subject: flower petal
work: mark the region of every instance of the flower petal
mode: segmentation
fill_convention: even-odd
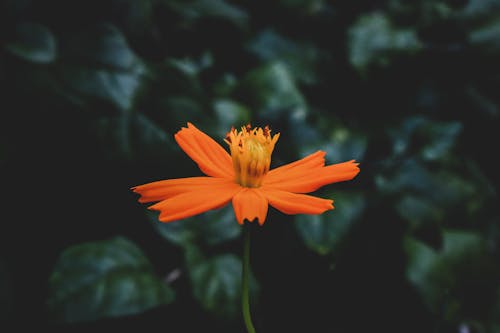
[[[278,183],[289,179],[297,174],[309,173],[313,170],[319,169],[324,166],[325,161],[324,157],[326,153],[323,151],[318,151],[294,162],[276,168],[269,171],[264,180],[264,184],[269,184]]]
[[[318,198],[310,195],[298,194],[266,188],[261,188],[261,192],[268,200],[270,205],[282,212],[286,214],[320,214],[328,210],[333,209],[333,200]]]
[[[133,187],[132,190],[136,193],[140,194],[141,196],[138,201],[141,203],[154,202],[164,200],[183,193],[196,191],[206,189],[207,186],[210,186],[226,184],[233,181],[227,179],[210,177],[189,177],[191,178],[170,179],[153,182]]]
[[[266,179],[264,182],[265,185],[274,189],[297,193],[306,193],[314,191],[323,186],[333,183],[350,180],[354,178],[358,174],[360,170],[357,163],[353,160],[350,161],[331,165],[319,168],[313,168],[309,170],[297,170],[292,173],[288,172],[287,171],[288,177],[278,182],[270,182]]]
[[[183,128],[175,134],[175,140],[188,156],[196,162],[202,172],[209,176],[234,179],[234,172],[230,155],[214,140],[190,123],[188,123],[188,128]]]
[[[234,183],[228,182],[224,184],[209,186],[204,186],[204,188],[195,190],[177,195],[150,206],[148,209],[156,210],[161,212],[159,218],[160,222],[169,222],[182,219],[196,215],[212,209],[220,208],[228,203],[234,195],[241,191],[241,187]]]
[[[243,224],[244,220],[247,219],[251,223],[256,217],[260,226],[264,223],[267,215],[268,207],[268,202],[266,198],[260,193],[260,190],[252,188],[245,188],[233,197],[232,202],[236,217],[239,224]]]

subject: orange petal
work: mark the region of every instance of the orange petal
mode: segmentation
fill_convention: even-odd
[[[206,186],[202,189],[183,193],[157,203],[149,207],[149,209],[161,211],[159,218],[160,222],[169,222],[186,218],[205,212],[209,210],[219,208],[227,204],[231,199],[235,195],[242,189],[238,184],[227,182],[229,183],[218,185]]]
[[[306,193],[314,191],[321,187],[332,183],[350,180],[354,178],[358,174],[360,170],[357,163],[353,160],[350,161],[331,165],[319,168],[314,168],[310,170],[304,170],[296,171],[292,174],[288,173],[289,177],[278,182],[270,182],[265,179],[264,184],[269,187],[280,190],[297,193]]]
[[[262,195],[258,189],[250,188],[245,188],[233,197],[232,202],[236,217],[239,224],[243,224],[243,223],[246,218],[251,223],[256,217],[260,226],[264,223],[267,215],[268,207],[268,202],[266,198]]]
[[[167,199],[186,192],[192,192],[205,189],[207,186],[222,185],[233,181],[227,179],[208,177],[192,177],[188,178],[172,179],[158,181],[133,187],[132,190],[136,193],[140,194],[141,196],[138,201],[142,203],[159,201]]]
[[[266,188],[261,188],[261,192],[268,200],[270,205],[282,212],[286,214],[320,214],[328,210],[333,209],[333,200],[318,198],[310,195],[298,194]]]
[[[234,179],[234,172],[230,155],[214,140],[190,123],[188,123],[188,128],[183,128],[175,134],[175,140],[188,156],[196,162],[202,172],[209,176]]]
[[[283,181],[289,179],[297,174],[309,173],[313,170],[320,168],[324,166],[325,161],[324,157],[326,153],[322,151],[318,151],[299,160],[279,167],[271,170],[268,173],[265,177],[263,184],[269,184],[278,183]]]

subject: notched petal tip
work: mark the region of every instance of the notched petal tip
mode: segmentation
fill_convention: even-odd
[[[130,188],[130,190],[136,193],[139,193],[141,189],[142,189],[148,184],[143,184],[141,185],[136,185]]]
[[[354,178],[360,171],[360,167],[359,169],[360,162],[356,162],[355,160],[352,160],[350,161],[353,166],[354,166],[353,170],[354,174],[352,178]]]
[[[261,220],[259,220],[257,216],[251,218],[249,217],[237,218],[237,220],[238,224],[243,225],[246,223],[252,223],[256,220],[259,221]],[[260,226],[262,224],[259,222]]]
[[[242,190],[232,198],[232,203],[236,218],[239,224],[243,226],[245,219],[251,223],[252,223],[257,219],[259,225],[263,225],[266,219],[267,214],[268,210],[268,202],[266,198],[261,194],[259,190],[246,188]]]
[[[330,202],[325,206],[327,206],[327,210],[331,210],[335,209],[335,208],[334,204],[333,206],[334,200],[330,200],[332,199],[328,200]]]
[[[147,208],[148,210],[157,211],[161,211],[161,209],[159,209],[157,205],[161,203],[163,201],[161,201],[157,203],[149,206]]]
[[[256,216],[252,218],[245,217],[241,219],[242,218],[236,218],[238,224],[243,226],[246,223],[254,223],[256,220],[259,225],[259,226],[263,226],[264,222],[265,224],[266,219],[265,217],[263,218],[262,219]]]

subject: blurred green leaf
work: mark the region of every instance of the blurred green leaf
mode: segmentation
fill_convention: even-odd
[[[144,0],[140,1],[130,0],[110,0],[113,11],[114,21],[119,21],[124,30],[129,34],[144,38],[145,35],[153,29],[152,24],[152,17],[155,8],[156,0]]]
[[[431,161],[441,159],[451,152],[463,127],[461,123],[455,121],[451,122],[437,122],[421,116],[415,116],[406,118],[400,127],[395,130],[391,130],[390,134],[393,140],[393,150],[395,154],[408,154],[417,153],[422,159]]]
[[[195,243],[202,242],[210,246],[217,245],[238,238],[241,233],[241,227],[237,222],[231,205],[217,210],[213,210],[197,216],[178,221],[163,223],[158,222],[157,213],[148,213],[152,222],[161,235],[174,244],[185,247]]]
[[[121,110],[126,111],[132,108],[135,97],[141,86],[146,69],[142,62],[129,47],[123,34],[114,26],[107,24],[102,24],[86,31],[72,40],[66,50],[64,65],[59,68],[61,80],[66,84],[70,94],[76,92],[77,97],[92,98],[109,102]]]
[[[297,141],[296,143],[299,148],[299,156],[306,156],[318,150],[326,151],[325,159],[328,164],[344,162],[354,159],[359,162],[363,160],[364,155],[367,148],[368,141],[366,135],[343,125],[339,122],[325,117],[319,117],[314,124],[308,124],[305,114],[299,115],[297,111],[290,118],[290,122],[294,137]]]
[[[189,218],[177,221],[167,223],[163,223],[158,220],[158,213],[154,212],[147,212],[148,216],[150,220],[158,231],[164,238],[170,242],[179,246],[187,246],[197,240],[198,228],[196,224],[201,223],[200,218]]]
[[[188,121],[199,125],[205,118],[210,105],[206,97],[206,93],[199,80],[198,73],[200,64],[196,61],[189,58],[182,60],[169,58],[169,60],[157,65],[148,67],[148,74],[145,85],[134,104],[136,108],[148,115],[158,126],[172,133],[178,130],[180,126],[185,126]]]
[[[324,139],[323,134],[315,125],[308,122],[308,113],[306,108],[297,108],[289,113],[288,122],[290,134],[290,139],[298,149],[299,156],[304,156],[318,150]]]
[[[165,159],[178,151],[176,145],[173,141],[172,136],[168,134],[145,115],[138,113],[131,114],[123,114],[116,116],[103,117],[96,119],[94,126],[95,135],[100,140],[103,151],[107,152],[107,156],[110,160],[123,158],[132,159]]]
[[[459,11],[463,6],[465,2],[450,0],[433,0],[415,1],[393,0],[389,0],[387,12],[391,18],[398,22],[402,22],[405,24],[416,25],[417,29],[423,27],[424,31],[426,28],[441,27],[443,23],[447,23],[453,21]]]
[[[384,66],[388,65],[393,54],[398,53],[412,53],[421,49],[421,44],[414,30],[408,29],[398,29],[393,27],[387,16],[381,12],[375,12],[370,14],[362,15],[348,31],[349,45],[349,60],[352,65],[359,70],[362,71],[371,65]]]
[[[168,110],[170,115],[171,121],[180,126],[184,126],[188,122],[198,123],[200,121],[204,118],[204,113],[205,111],[203,107],[200,103],[198,99],[187,96],[172,96],[165,98],[164,103],[166,110]]]
[[[215,95],[218,96],[225,98],[229,97],[237,87],[238,83],[238,80],[234,74],[228,73],[224,73],[214,84],[213,90]]]
[[[469,85],[465,90],[465,95],[474,106],[475,109],[483,113],[492,118],[497,118],[500,114],[500,105],[495,101],[494,96],[488,96],[487,94],[476,87]]]
[[[328,196],[334,199],[335,209],[327,214],[315,215],[297,215],[295,218],[295,226],[300,236],[308,247],[319,254],[324,255],[337,250],[339,246],[355,222],[359,219],[363,212],[365,207],[365,199],[363,195],[359,193],[348,193],[341,192]]]
[[[429,139],[430,143],[423,147],[421,154],[422,158],[426,160],[435,160],[440,158],[450,151],[454,145],[457,138],[462,129],[462,124],[455,122],[448,123],[435,123],[426,127],[423,134]]]
[[[162,156],[167,156],[177,151],[176,145],[171,135],[167,133],[150,119],[144,115],[139,113],[131,115],[130,136],[130,142],[137,159],[140,159],[140,156],[149,156],[159,158]]]
[[[248,48],[260,58],[263,62],[282,61],[287,67],[287,68],[297,80],[309,84],[315,83],[317,78],[316,69],[320,54],[318,49],[312,45],[304,42],[298,42],[284,37],[271,30],[264,30],[253,40],[249,44]]]
[[[443,250],[438,252],[420,242],[410,238],[405,239],[405,248],[408,256],[407,277],[417,290],[429,308],[436,314],[440,314],[448,321],[454,322],[461,318],[473,318],[480,319],[488,313],[496,300],[490,291],[496,289],[500,276],[498,267],[488,253],[485,241],[479,234],[472,232],[447,230],[444,234]]]
[[[442,221],[446,212],[439,208],[441,207],[435,205],[431,200],[414,195],[408,194],[410,195],[404,195],[398,202],[396,208],[397,211],[401,216],[412,224],[416,226],[426,222],[433,221]]]
[[[388,176],[376,175],[375,182],[381,194],[394,196],[396,211],[415,228],[424,227],[429,223],[444,223],[453,224],[454,220],[458,218],[474,221],[490,194],[489,190],[473,179],[464,177],[459,173],[448,171],[433,172],[422,163],[413,159],[401,161],[396,169],[387,171]]]
[[[498,16],[482,21],[480,25],[469,31],[468,37],[469,43],[477,47],[482,48],[485,52],[490,53],[498,54],[500,51],[500,42],[498,37],[500,33],[500,14]]]
[[[164,2],[183,17],[187,21],[192,21],[205,18],[215,18],[227,20],[236,26],[242,28],[246,27],[248,19],[247,13],[241,9],[223,0],[197,0],[183,1],[177,0],[173,1],[169,0],[167,1],[163,0]]]
[[[153,74],[158,79],[160,84],[169,90],[172,94],[182,96],[193,96],[192,99],[200,99],[204,92],[199,80],[198,76],[201,71],[210,66],[210,60],[203,60],[206,56],[202,56],[200,59],[186,58],[181,59],[173,58],[169,58],[167,61],[157,68],[156,67]],[[209,53],[205,54],[208,59],[212,59]]]
[[[99,24],[84,31],[73,40],[69,41],[69,44],[65,50],[65,55],[78,62],[96,67],[100,66],[129,71],[134,71],[140,62],[135,54],[130,48],[124,35],[118,28],[110,24]]]
[[[280,0],[276,2],[278,2],[285,7],[293,10],[301,14],[314,14],[321,11],[325,5],[325,0]]]
[[[200,72],[209,68],[213,65],[214,58],[210,52],[204,52],[198,59],[194,59],[189,57],[183,58],[182,59],[172,58],[168,59],[168,64],[173,67],[182,72],[186,75],[191,76],[197,76]]]
[[[117,237],[110,240],[86,243],[72,246],[64,251],[57,262],[49,282],[49,295],[48,304],[51,317],[55,320],[61,322],[77,322],[92,321],[104,317],[111,317],[137,314],[157,306],[171,303],[174,299],[174,291],[156,275],[151,264],[139,248],[127,239],[121,237]]]
[[[195,298],[200,302],[205,309],[217,316],[223,317],[227,319],[233,319],[239,316],[241,309],[241,292],[242,264],[241,260],[237,256],[230,254],[224,254],[202,261],[197,262],[189,267],[189,273]],[[250,273],[250,291],[252,302],[255,305],[258,290],[258,286],[254,276]]]
[[[333,130],[331,134],[330,139],[326,144],[321,147],[327,154],[325,158],[329,163],[337,163],[347,161],[354,159],[358,161],[362,161],[367,147],[367,139],[365,135],[353,131],[346,128],[340,128],[340,127]]]
[[[223,138],[233,125],[236,129],[237,128],[246,124],[250,121],[250,116],[251,112],[247,107],[241,104],[229,99],[218,99],[214,101],[213,106],[217,119],[217,135]]]
[[[242,231],[242,227],[236,221],[232,205],[229,205],[218,210],[209,211],[205,213],[206,223],[202,223],[202,228],[201,233],[205,242],[209,245],[213,246],[232,240],[237,239],[240,235]]]
[[[469,0],[466,5],[463,9],[462,14],[466,17],[470,17],[474,18],[481,17],[493,13],[497,13],[500,8],[500,2],[497,0]]]
[[[307,109],[305,100],[298,88],[287,66],[280,62],[275,62],[257,68],[252,70],[246,74],[241,83],[240,89],[245,102],[255,110],[262,117],[266,119],[276,120],[281,116],[294,109]]]
[[[16,25],[14,37],[13,36],[11,41],[6,44],[5,48],[13,54],[28,61],[45,64],[53,62],[57,56],[57,48],[56,39],[50,30],[46,27],[37,23],[29,22],[21,22]]]
[[[100,99],[110,102],[120,110],[129,110],[132,106],[134,97],[140,86],[140,76],[136,73],[128,73],[105,70],[98,70],[80,67],[68,67],[63,70],[62,76],[64,81],[81,96],[88,98],[88,97]]]

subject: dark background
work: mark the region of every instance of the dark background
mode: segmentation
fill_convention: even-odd
[[[110,329],[157,330],[164,332],[244,332],[239,306],[241,233],[230,208],[163,225],[138,202],[130,187],[155,180],[202,175],[193,162],[177,147],[172,135],[189,121],[221,143],[230,126],[268,125],[281,135],[273,155],[273,166],[289,163],[319,149],[326,150],[328,164],[357,159],[362,171],[353,181],[330,185],[315,194],[335,199],[336,210],[317,216],[287,216],[271,209],[265,226],[251,225],[253,282],[251,299],[254,322],[258,332],[500,332],[500,237],[498,195],[498,155],[500,104],[500,2],[494,0],[350,1],[294,0],[258,1],[191,0],[24,1],[0,1],[0,181],[1,187],[0,276],[0,318],[2,326],[47,328],[51,331]]]

